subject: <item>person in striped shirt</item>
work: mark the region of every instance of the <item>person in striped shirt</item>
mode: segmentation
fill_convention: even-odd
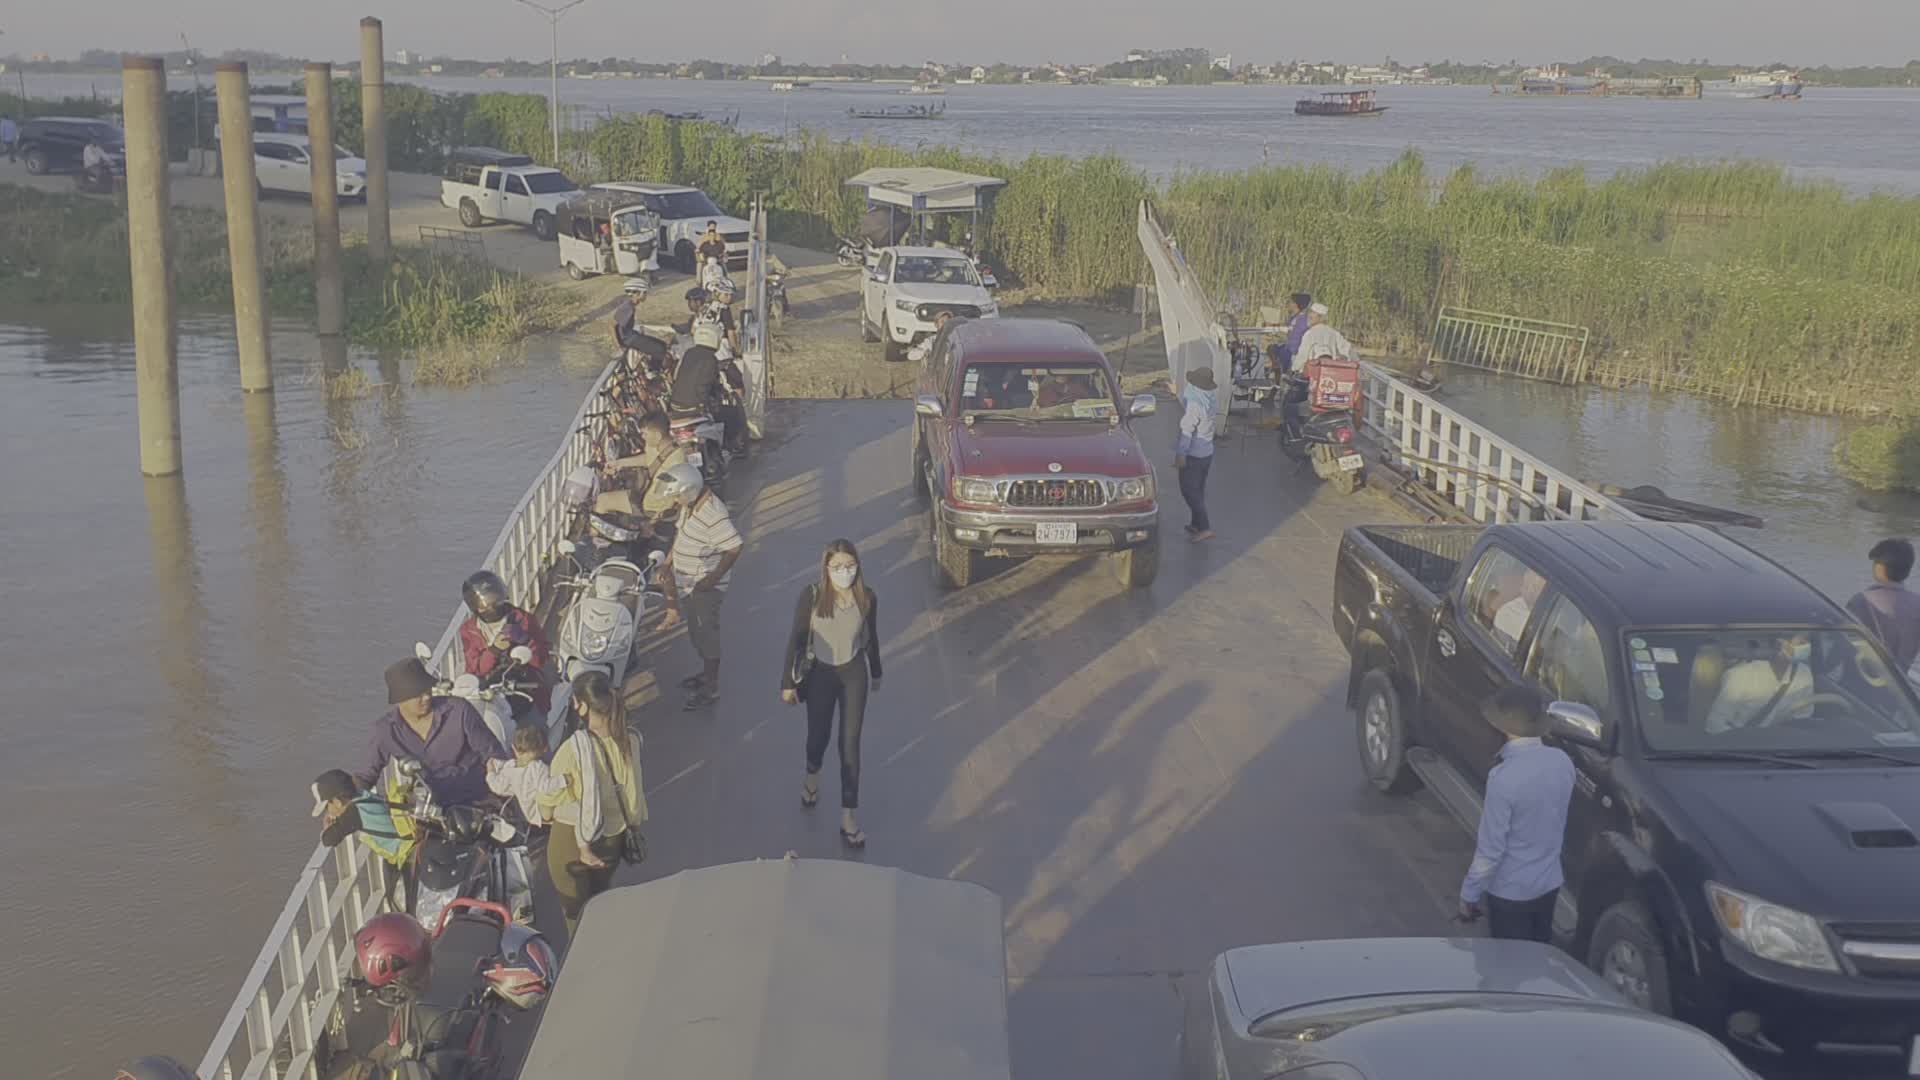
[[[692,712],[718,700],[721,657],[720,609],[732,568],[743,550],[743,541],[724,504],[706,485],[697,467],[683,463],[663,471],[653,489],[679,507],[679,522],[669,559],[670,571],[661,582],[667,609],[660,626],[664,631],[686,621],[689,639],[703,664],[702,670],[679,683],[688,693],[684,708]]]

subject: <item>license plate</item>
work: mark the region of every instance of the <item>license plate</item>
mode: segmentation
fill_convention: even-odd
[[[1036,525],[1036,542],[1043,545],[1070,545],[1077,544],[1077,523],[1041,523]]]
[[[704,462],[703,454],[699,452],[691,452],[685,455],[687,463],[697,468],[701,467]]]
[[[1343,471],[1357,471],[1364,467],[1364,458],[1358,454],[1348,454],[1339,458],[1337,463]]]

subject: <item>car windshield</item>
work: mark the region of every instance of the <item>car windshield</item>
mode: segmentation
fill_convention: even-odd
[[[1727,628],[1683,631],[1628,631],[1626,640],[1632,697],[1646,743],[1653,752],[1793,755],[1797,753],[1920,751],[1920,717],[1901,677],[1892,672],[1878,646],[1857,630]]]
[[[671,220],[691,218],[717,218],[723,215],[703,191],[693,191],[677,192],[655,196],[658,201],[657,212],[664,218]]]
[[[1105,418],[1113,415],[1117,406],[1105,368],[1084,362],[1042,365],[1012,362],[970,364],[963,373],[961,391],[962,414],[1036,420]]]
[[[86,125],[83,130],[86,137],[105,146],[118,146],[122,141],[122,133],[120,129],[110,124],[99,123]]]
[[[979,285],[980,281],[970,261],[959,257],[901,256],[896,263],[894,283],[950,285]]]
[[[550,194],[578,190],[578,186],[562,173],[555,171],[520,174],[525,183],[532,194]]]

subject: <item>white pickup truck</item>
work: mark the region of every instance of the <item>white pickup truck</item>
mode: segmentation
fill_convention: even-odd
[[[935,335],[939,313],[945,311],[964,318],[997,318],[998,305],[981,278],[970,256],[955,248],[898,246],[879,249],[863,286],[860,320],[864,340],[883,342],[886,360],[897,362],[910,358],[910,348]]]
[[[483,147],[461,147],[451,152],[441,183],[441,201],[447,208],[457,210],[463,225],[473,229],[488,221],[505,221],[529,226],[542,241],[555,239],[560,208],[579,193],[579,186],[557,169],[534,165],[529,157]]]
[[[634,197],[660,218],[660,239],[657,253],[663,264],[669,261],[688,274],[696,272],[696,252],[709,222],[714,222],[727,247],[726,269],[730,272],[744,271],[748,266],[750,223],[723,213],[702,190],[681,185],[646,182],[614,182],[593,185],[592,190]]]

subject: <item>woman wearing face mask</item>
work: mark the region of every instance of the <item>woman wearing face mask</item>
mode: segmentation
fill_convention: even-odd
[[[882,677],[875,593],[864,583],[858,554],[852,542],[838,538],[825,547],[820,580],[803,591],[798,599],[782,677],[782,698],[787,704],[807,703],[806,768],[801,801],[809,809],[818,803],[820,773],[837,706],[840,715],[839,740],[842,817],[840,829],[843,842],[850,848],[863,848],[867,840],[856,820],[860,766],[860,741],[868,693],[878,689]]]
[[[511,663],[510,654],[515,646],[526,645],[533,654],[529,666],[541,675],[533,706],[542,716],[548,711],[550,698],[548,643],[538,621],[528,612],[510,602],[505,582],[492,571],[482,570],[469,576],[463,584],[463,599],[472,615],[460,625],[459,635],[466,671],[479,678],[483,686],[488,685],[493,674]]]
[[[639,737],[627,726],[624,702],[604,672],[588,671],[574,680],[571,706],[583,725],[555,753],[549,772],[552,781],[537,802],[556,822],[548,840],[547,859],[550,878],[559,896],[567,930],[571,936],[587,901],[609,888],[626,847],[627,830],[638,830],[649,818],[642,785]]]

